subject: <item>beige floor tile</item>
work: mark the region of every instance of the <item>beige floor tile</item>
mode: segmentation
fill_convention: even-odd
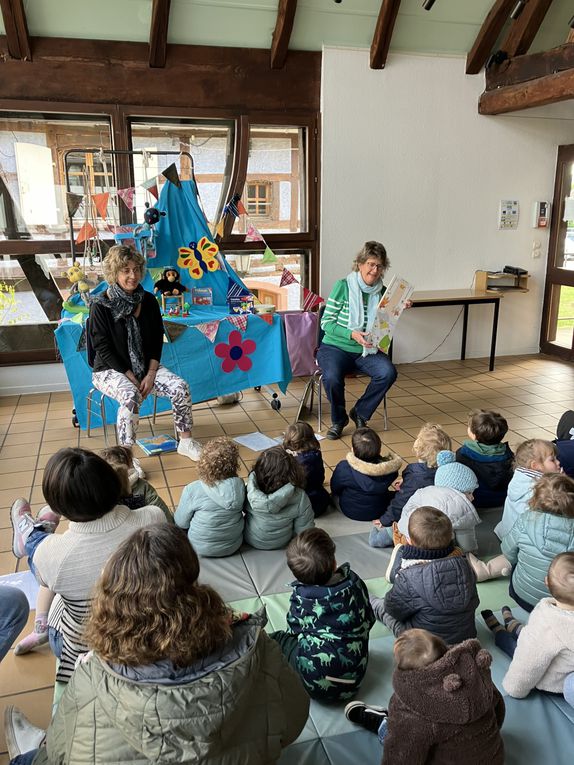
[[[38,459],[36,455],[30,456],[18,456],[10,457],[8,452],[0,455],[0,484],[4,489],[2,475],[12,473],[35,470]]]
[[[14,472],[7,474],[0,475],[0,485],[3,490],[13,489],[17,492],[26,494],[31,487],[34,479],[34,471],[27,470],[29,471],[18,472]]]
[[[53,687],[56,669],[56,658],[47,646],[23,656],[15,656],[13,650],[9,652],[0,665],[0,686],[3,695],[9,695],[26,692],[39,688]]]
[[[17,560],[14,556],[11,550],[7,552],[0,552],[0,575],[12,573],[16,570],[16,566]]]

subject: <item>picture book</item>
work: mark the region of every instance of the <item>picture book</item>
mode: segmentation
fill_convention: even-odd
[[[136,440],[137,445],[141,448],[144,453],[149,456],[175,451],[178,445],[177,440],[172,436],[163,434],[151,437],[140,438]]]
[[[193,305],[212,305],[213,301],[212,288],[199,288],[194,287],[191,291],[192,295],[191,296]]]
[[[394,276],[391,281],[380,301],[377,314],[377,318],[371,332],[371,342],[383,352],[388,352],[396,325],[404,309],[414,290],[414,286],[400,277]]]
[[[254,299],[252,295],[242,295],[235,297],[229,297],[228,300],[230,314],[236,314],[255,313],[254,303]]]

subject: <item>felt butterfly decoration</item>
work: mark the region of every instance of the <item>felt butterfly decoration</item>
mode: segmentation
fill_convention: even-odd
[[[189,247],[181,247],[177,250],[179,255],[177,265],[183,268],[187,268],[191,277],[195,279],[201,279],[205,273],[219,270],[220,266],[217,257],[219,250],[218,245],[210,241],[204,236],[197,242],[190,242]]]

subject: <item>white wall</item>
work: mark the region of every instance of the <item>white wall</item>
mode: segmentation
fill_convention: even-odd
[[[32,394],[70,390],[63,364],[51,363],[53,364],[9,366],[0,368],[0,396]]]
[[[530,294],[505,295],[501,303],[497,354],[537,353],[549,233],[530,227],[534,200],[552,200],[557,146],[574,142],[574,109],[552,110],[550,118],[539,109],[531,116],[527,111],[507,116],[486,117],[478,115],[478,98],[484,87],[484,76],[465,76],[463,59],[392,54],[384,71],[370,71],[368,50],[324,49],[322,97],[322,145],[321,294],[327,295],[335,280],[349,272],[351,261],[365,239],[378,239],[386,245],[392,264],[390,270],[412,281],[419,290],[471,287],[475,269],[496,270],[507,264],[522,266],[532,273]],[[395,360],[404,362],[421,359],[440,343],[453,324],[459,308],[420,308],[403,315],[397,333]],[[492,305],[471,307],[467,356],[484,356],[489,354]],[[498,200],[515,197],[521,204],[520,222],[516,231],[497,230]],[[457,358],[460,352],[460,323],[432,359]],[[533,240],[541,241],[542,257],[532,259]]]

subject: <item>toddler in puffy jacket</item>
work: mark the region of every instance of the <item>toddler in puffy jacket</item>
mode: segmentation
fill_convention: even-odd
[[[199,480],[192,482],[184,488],[174,519],[177,526],[188,530],[188,537],[198,555],[206,557],[221,557],[231,555],[237,551],[243,542],[244,519],[243,513],[246,491],[244,481],[238,476],[239,464],[239,453],[237,445],[231,439],[221,437],[210,440],[205,446],[201,454],[198,465]]]
[[[371,598],[371,603],[377,619],[381,621],[397,636],[406,630],[414,628],[426,629],[451,644],[476,637],[475,611],[479,603],[474,573],[462,551],[454,545],[452,524],[447,516],[436,508],[422,506],[410,514],[408,532],[409,542],[395,549],[388,571],[388,577],[394,584],[383,598]]]
[[[287,427],[284,437],[283,446],[288,453],[295,457],[304,470],[306,477],[305,490],[312,504],[314,516],[318,517],[325,512],[331,501],[330,493],[324,488],[325,472],[320,446],[312,428],[308,423],[299,421]]]

